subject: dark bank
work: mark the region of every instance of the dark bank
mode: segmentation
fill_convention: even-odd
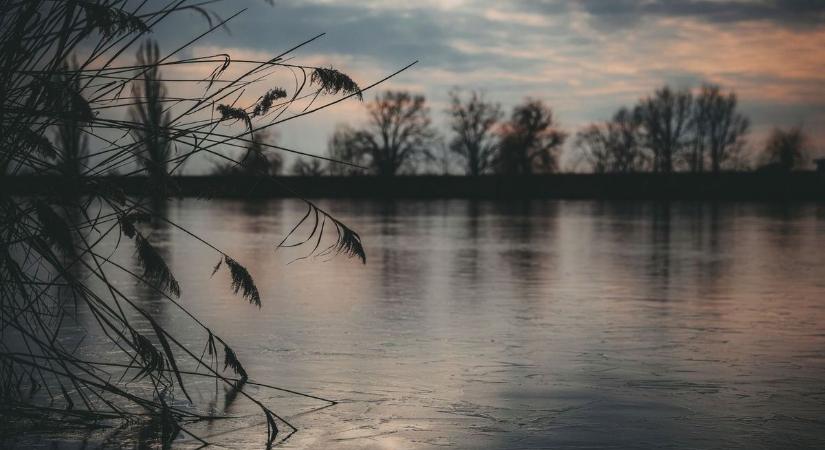
[[[713,173],[638,174],[563,174],[516,176],[397,176],[391,177],[369,176],[287,176],[265,177],[233,176],[192,176],[174,177],[171,191],[182,197],[229,198],[288,198],[301,196],[307,198],[419,199],[432,198],[501,199],[621,199],[644,200],[718,200],[813,201],[825,199],[825,174],[818,172],[773,173],[769,172]],[[61,193],[72,188],[58,177],[36,177],[20,176],[0,178],[2,190],[20,195]],[[151,184],[143,177],[104,177],[99,181],[128,195],[140,195],[150,193]]]

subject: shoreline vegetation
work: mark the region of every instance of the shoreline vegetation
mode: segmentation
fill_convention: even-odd
[[[588,172],[596,174],[683,173],[697,174],[753,171],[764,172],[794,172],[808,170],[815,166],[821,171],[824,163],[808,131],[801,125],[785,128],[775,127],[762,143],[749,139],[751,120],[739,111],[737,93],[706,83],[697,88],[673,88],[667,84],[638,100],[635,105],[622,107],[608,120],[573,129],[563,126],[553,106],[539,98],[527,98],[514,106],[508,117],[500,104],[486,98],[484,91],[455,87],[449,92],[450,104],[445,110],[449,130],[446,134],[434,128],[430,108],[424,95],[408,91],[384,91],[365,104],[367,120],[356,126],[340,123],[328,140],[326,155],[307,160],[299,157],[288,172],[278,154],[263,151],[270,142],[257,142],[247,147],[243,161],[254,161],[269,174],[290,173],[296,175],[373,175],[387,177],[400,175],[441,174],[524,176]],[[212,169],[211,175],[231,174],[222,163]],[[323,163],[322,158],[339,164]]]
[[[513,176],[505,175],[458,176],[450,175],[369,176],[250,176],[238,175],[216,176],[183,176],[170,178],[175,197],[220,198],[332,198],[411,199],[463,198],[472,199],[537,199],[698,200],[825,201],[825,173],[813,171],[785,172],[757,172],[687,173],[584,174],[570,173]],[[52,195],[73,189],[60,176],[18,176],[0,178],[0,189],[12,195]],[[99,177],[100,182],[125,195],[139,196],[151,195],[149,177],[126,177]]]
[[[212,3],[187,0],[144,2],[124,0],[4,2],[0,8],[0,154],[0,402],[0,447],[17,447],[15,440],[29,434],[110,429],[109,443],[134,440],[139,447],[170,448],[177,439],[205,446],[211,443],[211,424],[253,417],[260,419],[261,447],[270,448],[288,439],[299,429],[275,411],[263,389],[311,400],[323,409],[338,402],[276,385],[243,368],[244,346],[237,351],[182,302],[190,296],[177,281],[156,231],[179,229],[212,254],[203,267],[204,277],[223,277],[227,291],[254,308],[272,307],[273,293],[257,290],[256,273],[218,246],[166,217],[164,203],[176,194],[175,179],[190,158],[208,155],[239,169],[238,174],[252,177],[267,174],[257,153],[238,161],[226,153],[253,144],[272,127],[361,96],[414,63],[363,86],[335,68],[303,65],[292,54],[324,35],[298,37],[293,44],[260,60],[239,59],[228,54],[193,56],[186,50],[206,36],[227,26],[243,9],[224,18],[207,8]],[[359,235],[329,213],[306,200],[307,212],[275,247],[311,248],[311,255],[351,257],[367,262]],[[198,35],[181,37],[183,42],[159,42],[151,33],[170,17],[189,14],[203,21]],[[144,198],[129,197],[120,185],[143,179]],[[137,294],[112,281],[116,274],[127,277],[139,289]],[[149,308],[144,299],[153,298],[167,309]],[[132,266],[121,264],[116,256],[132,257]],[[21,189],[45,195],[15,195]],[[240,412],[240,408],[254,408],[255,416]],[[164,324],[177,313],[175,326]],[[184,327],[193,340],[182,339]],[[188,74],[175,77],[184,66]]]

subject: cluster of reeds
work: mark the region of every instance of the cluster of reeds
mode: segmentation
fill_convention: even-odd
[[[231,21],[213,15],[200,3],[176,0],[158,6],[155,2],[119,0],[11,0],[0,3],[0,179],[25,174],[58,176],[62,181],[47,195],[11,195],[0,190],[0,410],[6,423],[44,422],[89,426],[111,421],[145,420],[157,424],[165,445],[182,432],[201,440],[186,427],[190,420],[215,419],[216,413],[193,403],[186,385],[190,376],[209,377],[260,407],[268,427],[267,446],[283,438],[278,427],[295,428],[242,388],[252,382],[233,348],[182,306],[180,285],[145,229],[147,222],[164,222],[214,250],[217,262],[212,271],[228,270],[232,290],[259,308],[264,302],[250,272],[230,255],[163,216],[150,200],[175,195],[174,176],[188,159],[200,154],[243,166],[231,151],[255,142],[271,151],[294,151],[254,140],[257,132],[352,97],[361,98],[362,88],[337,70],[287,63],[287,55],[318,36],[264,61],[234,60],[228,55],[186,58],[182,50]],[[177,308],[203,330],[203,348],[188,348],[150,312],[111,281],[112,271],[124,272]],[[309,201],[307,214],[298,224],[314,221],[308,236],[291,245],[289,241],[297,226],[279,246],[309,244],[314,255],[344,254],[366,259],[358,234]],[[203,14],[207,30],[166,55],[146,39],[161,21],[186,11]],[[67,328],[94,327],[86,333],[104,340],[119,350],[104,360],[86,360],[75,352],[78,343],[65,337]],[[163,86],[162,71],[173,66],[203,67],[206,77],[174,80],[200,89],[199,96],[173,97]],[[117,251],[135,252],[141,269],[136,271],[118,264],[99,244],[107,239],[117,239]],[[148,197],[136,198],[124,195],[117,178],[134,177],[146,180]],[[267,85],[277,70],[295,73],[295,86]],[[243,93],[257,88],[264,92],[254,104],[240,104]],[[321,245],[321,235],[335,231],[331,246]],[[336,98],[313,107],[312,100],[332,94]],[[228,76],[229,68],[244,67],[239,76]],[[76,321],[78,313],[94,320]],[[295,107],[296,102],[306,99],[307,106]]]

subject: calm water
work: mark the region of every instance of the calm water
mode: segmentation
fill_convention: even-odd
[[[450,201],[389,203],[333,201],[320,203],[361,234],[369,257],[366,266],[348,259],[290,261],[302,254],[300,250],[274,252],[274,246],[304,212],[303,204],[292,200],[257,203],[188,200],[169,204],[168,216],[243,262],[255,277],[265,302],[260,311],[230,293],[225,271],[209,279],[218,254],[176,230],[156,228],[152,238],[166,251],[183,290],[182,302],[232,344],[253,379],[341,401],[339,405],[315,411],[324,404],[263,389],[252,390],[301,430],[283,445],[288,448],[748,448],[825,448],[825,205],[603,203],[544,201],[509,203]],[[256,415],[204,431],[229,447],[260,445],[266,432]],[[200,350],[202,338],[171,307],[124,279],[118,281]],[[136,262],[127,250],[121,258],[129,266]]]

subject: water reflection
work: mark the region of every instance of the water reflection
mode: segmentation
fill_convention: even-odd
[[[459,243],[455,247],[450,265],[450,276],[453,281],[451,285],[451,297],[455,298],[466,292],[467,286],[472,291],[468,293],[472,298],[476,297],[479,289],[481,289],[482,277],[486,275],[482,271],[482,260],[487,257],[487,248],[482,243],[482,202],[475,200],[471,200],[461,205],[457,206],[465,211],[458,214],[458,220],[463,222],[460,226],[452,243]]]
[[[471,448],[588,448],[823,447],[819,420],[825,412],[820,385],[825,372],[825,310],[820,299],[825,289],[825,253],[813,250],[825,245],[825,224],[821,206],[807,204],[783,207],[755,204],[641,203],[532,201],[503,203],[476,201],[393,202],[331,201],[320,203],[362,234],[370,262],[308,260],[286,265],[296,255],[275,253],[272,248],[306,211],[299,201],[275,200],[255,203],[185,201],[171,204],[169,214],[185,226],[204,235],[248,266],[265,298],[263,309],[250,308],[233,296],[220,276],[209,279],[214,254],[172,229],[152,230],[160,242],[168,242],[168,256],[184,291],[182,301],[232,344],[253,378],[343,401],[319,412],[313,402],[256,391],[302,430],[284,445],[296,448],[431,448],[438,445]],[[234,446],[261,443],[266,429],[250,423],[232,434],[216,423],[211,431]],[[238,401],[235,412],[254,414]],[[143,301],[160,308],[147,292]]]
[[[147,208],[151,217],[147,226],[144,231],[147,239],[169,267],[174,267],[174,260],[171,250],[174,243],[171,236],[169,223],[161,218],[167,217],[169,208],[168,203],[160,199],[151,199]],[[170,310],[175,309],[162,293],[162,286],[150,286],[135,279],[132,281],[135,293],[134,300],[136,307],[152,315],[161,327],[168,328],[170,321]],[[154,332],[152,326],[141,312],[130,308],[129,322],[140,324],[138,330],[150,335]],[[143,272],[139,261],[137,252],[133,252],[131,266],[134,273],[142,276]],[[124,242],[129,246],[130,242]]]

